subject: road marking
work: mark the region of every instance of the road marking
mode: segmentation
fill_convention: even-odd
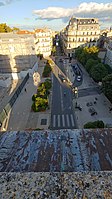
[[[62,125],[64,128],[65,124],[65,119],[63,114],[62,116]]]
[[[69,115],[67,113],[66,118],[67,118],[67,122],[68,128],[70,126]]]
[[[58,115],[58,127],[60,127],[60,115]]]
[[[71,113],[70,117],[71,117],[72,126],[75,126],[74,119],[73,120],[73,115]]]
[[[56,115],[53,115],[53,127],[57,126],[56,125]]]
[[[61,100],[61,104],[62,112],[64,110],[63,99],[62,92],[62,88],[60,84],[60,92]]]

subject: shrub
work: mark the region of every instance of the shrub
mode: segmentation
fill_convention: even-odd
[[[84,125],[84,128],[88,128],[86,129],[93,128],[104,128],[104,126],[105,126],[103,121],[100,121],[98,120],[94,122],[89,122]]]
[[[49,77],[51,70],[51,68],[49,64],[47,63],[45,67],[44,68],[43,75],[42,73],[43,77]]]
[[[32,97],[32,101],[36,101],[34,100],[37,98],[37,94],[34,94]]]
[[[40,97],[36,98],[35,102],[33,102],[32,107],[32,109],[36,112],[42,111],[46,110],[46,109],[48,106],[48,99],[44,99]]]
[[[52,81],[47,79],[44,83],[45,87],[47,90],[51,89],[52,83],[50,82]]]

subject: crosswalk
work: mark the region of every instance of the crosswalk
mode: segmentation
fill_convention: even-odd
[[[75,120],[73,114],[66,114],[58,115],[60,114],[56,115],[54,114],[53,116],[52,114],[51,120],[52,128],[75,128],[76,124],[75,126]]]

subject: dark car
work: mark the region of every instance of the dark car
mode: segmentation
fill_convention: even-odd
[[[92,107],[90,108],[89,109],[90,114],[91,112],[91,116],[96,115],[97,115],[97,114],[96,110]]]
[[[93,103],[91,102],[87,102],[86,106],[87,104],[88,108],[89,106],[93,106]]]
[[[58,76],[61,80],[62,82],[66,82],[66,78],[61,74],[58,74]]]
[[[63,60],[61,59],[59,59],[59,62],[63,62]]]

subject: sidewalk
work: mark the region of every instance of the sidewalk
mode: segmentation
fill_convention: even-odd
[[[42,82],[46,79],[44,78],[42,78],[42,74],[44,67],[45,64],[41,61],[42,62],[39,62],[38,72],[37,72],[31,77],[29,79],[22,91],[20,95],[14,105],[11,112],[9,117],[9,121],[7,130],[13,131],[18,130],[24,130],[43,129],[48,129],[50,121],[51,110],[50,109],[44,112],[34,112],[31,110],[32,100],[32,96],[37,92],[37,88],[40,82]],[[26,91],[25,93],[25,89],[26,87]]]

